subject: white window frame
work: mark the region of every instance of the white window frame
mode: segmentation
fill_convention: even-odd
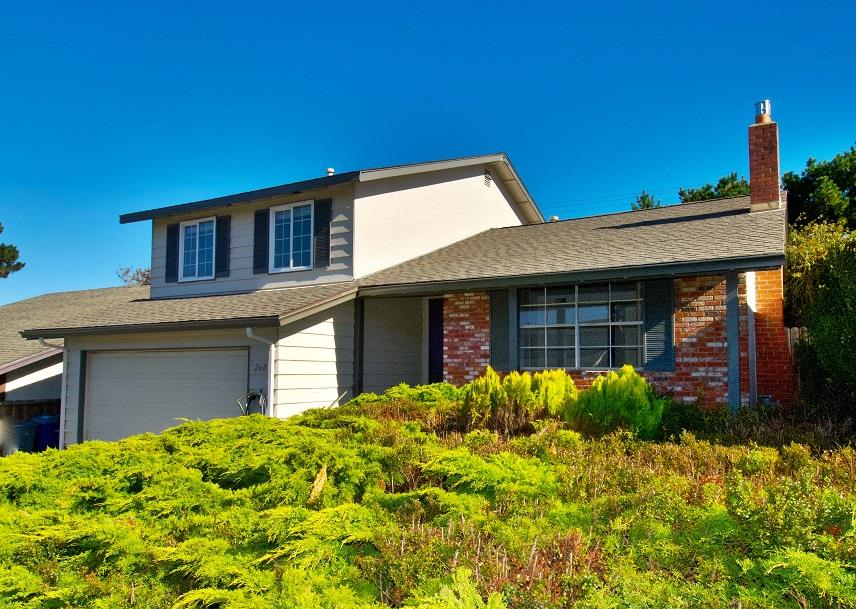
[[[309,270],[314,267],[314,237],[315,231],[314,227],[315,223],[314,200],[305,200],[276,206],[269,209],[269,246],[268,250],[269,268],[269,273],[282,273]],[[305,266],[293,267],[295,266],[281,267],[274,267],[275,255],[275,214],[280,211],[289,210],[295,207],[310,205],[310,233],[309,264]],[[292,214],[292,220],[290,224],[290,239],[291,249],[290,258],[293,262],[293,231],[294,223]]]
[[[179,239],[178,282],[185,282],[209,280],[215,279],[216,274],[216,258],[217,236],[217,227],[216,216],[213,216],[181,222],[179,226]],[[204,276],[184,277],[184,230],[186,226],[197,225],[196,268],[198,272],[198,254],[199,250],[198,243],[198,225],[207,221],[211,221],[213,225],[212,270],[210,275]]]

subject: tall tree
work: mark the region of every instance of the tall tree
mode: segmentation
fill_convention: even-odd
[[[839,154],[829,161],[818,161],[813,158],[809,158],[801,174],[786,172],[783,177],[783,182],[788,194],[788,220],[791,225],[801,226],[817,221],[842,222],[851,229],[856,229],[856,146],[852,146],[849,150]]]
[[[661,207],[661,203],[659,200],[655,200],[652,195],[643,190],[637,197],[635,202],[631,204],[631,208],[635,211],[654,208]]]
[[[738,177],[737,172],[733,172],[720,178],[715,185],[709,183],[697,188],[679,188],[679,196],[682,203],[711,199],[744,196],[751,194],[748,181],[742,177]]]
[[[0,278],[7,278],[10,274],[20,270],[26,265],[19,261],[19,251],[17,247],[0,242]],[[3,233],[3,227],[0,223],[0,233]]]

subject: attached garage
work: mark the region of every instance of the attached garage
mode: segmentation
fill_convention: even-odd
[[[235,401],[248,392],[249,353],[247,348],[227,348],[223,349],[167,349],[104,351],[93,351],[86,354],[83,414],[83,439],[115,440],[145,432],[158,432],[181,423],[179,419],[203,420],[237,416],[241,413]]]

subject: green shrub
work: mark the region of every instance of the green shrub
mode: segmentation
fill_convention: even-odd
[[[625,365],[617,373],[612,371],[595,379],[591,387],[581,393],[565,414],[572,427],[584,432],[594,434],[603,434],[616,429],[625,428],[635,432],[642,439],[652,439],[658,430],[667,401],[657,397],[651,385],[629,365]]]
[[[473,380],[461,389],[463,408],[463,415],[470,428],[488,427],[500,409],[507,407],[508,397],[501,378],[489,365],[483,375]]]
[[[572,407],[578,396],[578,391],[571,376],[563,369],[539,371],[533,375],[532,386],[536,401],[542,410],[552,416],[559,417]]]

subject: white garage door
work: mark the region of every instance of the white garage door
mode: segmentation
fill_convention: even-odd
[[[246,349],[195,349],[191,350],[164,350],[93,352],[88,355],[84,422],[86,439],[114,440],[145,432],[158,432],[181,423],[175,419],[207,419],[238,416],[240,412],[235,400],[248,392],[248,353]]]

